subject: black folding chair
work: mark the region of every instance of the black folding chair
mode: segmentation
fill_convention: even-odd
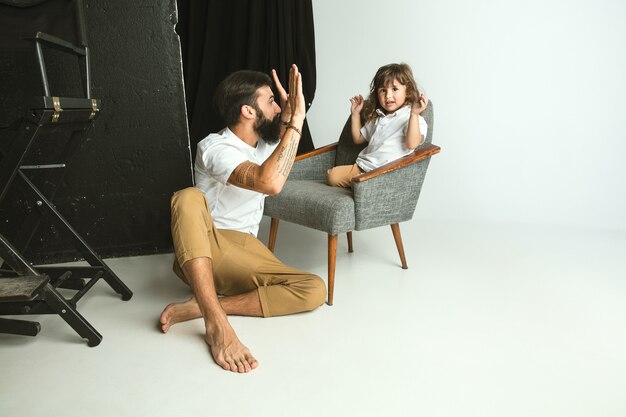
[[[89,51],[87,44],[83,0],[0,0],[0,15],[12,21],[23,11],[41,15],[52,15],[50,9],[75,12],[77,37],[74,42],[40,31],[26,37],[33,49],[44,95],[36,97],[26,105],[26,114],[6,129],[0,140],[0,205],[10,195],[19,195],[19,203],[25,208],[20,224],[12,224],[12,231],[19,231],[10,240],[0,233],[0,258],[5,262],[0,268],[0,315],[45,314],[58,314],[82,337],[87,339],[89,347],[98,345],[103,337],[76,311],[76,304],[101,278],[126,301],[132,297],[132,292],[102,260],[88,244],[72,227],[51,202],[61,184],[66,163],[71,160],[86,132],[100,111],[100,100],[91,97]],[[35,234],[42,224],[50,225],[69,243],[90,266],[34,266],[23,255],[28,249]],[[44,55],[47,50],[78,57],[82,70],[83,97],[61,97],[52,95]],[[55,156],[61,160],[43,162],[47,155],[37,155],[35,164],[24,164],[36,143],[64,135],[66,141],[62,151]],[[35,335],[40,331],[39,323],[0,318],[0,333]],[[17,44],[25,42],[23,34],[16,34],[14,39],[4,32],[0,48],[14,40]],[[69,299],[60,294],[59,287],[77,291]],[[26,13],[25,21],[33,22]]]

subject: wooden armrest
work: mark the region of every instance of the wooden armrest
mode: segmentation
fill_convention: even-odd
[[[304,159],[318,155],[323,153],[331,151],[337,148],[337,143],[332,143],[334,144],[327,145],[300,155],[296,156],[295,161],[301,160]]]
[[[360,175],[353,178],[351,182],[359,183],[376,177],[403,167],[415,162],[425,159],[440,152],[441,148],[433,144],[429,144],[413,152],[413,153],[386,164],[369,172]]]

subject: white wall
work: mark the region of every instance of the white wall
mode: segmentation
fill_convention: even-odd
[[[392,62],[408,62],[435,105],[434,143],[442,146],[442,153],[432,158],[417,213],[420,217],[429,219],[534,223],[626,231],[626,104],[626,2],[622,0],[529,0],[525,1],[455,0],[426,1],[422,0],[314,0],[317,64],[317,92],[308,118],[316,147],[335,141],[349,113],[348,97],[357,93],[367,94],[370,80],[379,66]]]

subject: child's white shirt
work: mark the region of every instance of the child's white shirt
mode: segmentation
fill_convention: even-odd
[[[403,156],[410,154],[413,150],[406,147],[406,135],[411,112],[411,106],[405,106],[395,112],[390,114],[386,114],[379,109],[377,111],[378,117],[366,123],[361,129],[361,133],[368,143],[367,147],[361,151],[356,160],[357,165],[366,172],[370,171]],[[428,127],[424,118],[420,114],[419,119],[420,134],[425,138],[427,134]]]

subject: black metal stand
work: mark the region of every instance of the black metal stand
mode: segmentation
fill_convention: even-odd
[[[87,339],[89,347],[98,345],[103,337],[77,312],[76,304],[101,278],[126,301],[132,297],[132,292],[102,260],[88,244],[71,226],[51,202],[62,179],[62,175],[47,175],[43,186],[37,187],[27,173],[65,167],[65,162],[42,165],[22,165],[35,141],[50,132],[67,131],[71,138],[63,159],[68,162],[76,149],[75,136],[84,133],[98,114],[100,107],[99,100],[91,98],[89,72],[89,52],[86,42],[82,0],[76,0],[77,22],[80,44],[76,45],[42,32],[37,32],[32,38],[39,67],[44,95],[36,99],[26,117],[21,123],[17,135],[7,143],[0,143],[0,204],[4,200],[10,188],[15,187],[28,203],[29,213],[12,243],[0,233],[0,265],[0,315],[58,314],[83,338]],[[44,221],[53,226],[77,251],[90,266],[34,266],[22,256],[29,246],[36,231]],[[75,55],[82,59],[84,66],[85,98],[51,96],[44,59],[44,46]],[[35,336],[40,330],[39,323],[13,319],[0,318],[0,332]],[[68,300],[58,292],[57,288],[73,289],[77,292]]]
[[[55,283],[51,283],[48,275],[42,275],[23,258],[4,237],[0,234],[0,255],[18,276],[11,278],[0,278],[0,315],[48,314],[57,314],[67,322],[81,337],[87,339],[89,347],[97,346],[103,338],[97,331],[76,309],[76,302],[86,293],[81,290],[70,300],[65,299],[56,289],[64,280],[59,278]],[[0,332],[34,336],[38,334],[40,329],[40,323],[13,319],[0,319]],[[100,277],[96,275],[84,288],[86,292]],[[65,275],[71,274],[71,268],[69,268]],[[128,298],[133,294],[128,291]]]

